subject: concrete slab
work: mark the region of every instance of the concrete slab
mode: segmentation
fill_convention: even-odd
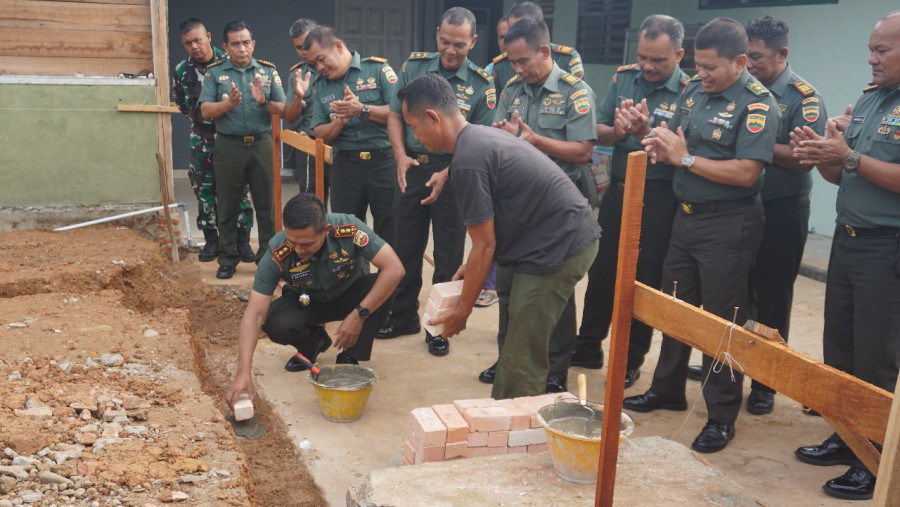
[[[347,506],[359,507],[394,506],[518,505],[523,506],[594,506],[596,484],[583,485],[564,481],[554,473],[549,452],[534,454],[513,454],[373,470],[360,485],[350,489],[347,494]],[[623,446],[619,455],[614,502],[621,505],[708,505],[757,506],[759,501],[738,484],[704,462],[683,445],[656,436],[631,439]]]

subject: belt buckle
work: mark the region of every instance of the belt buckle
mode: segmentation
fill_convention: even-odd
[[[366,151],[363,151],[359,152],[359,158],[363,160],[369,160],[373,157],[372,156],[371,152]]]
[[[419,154],[416,159],[420,164],[428,164],[429,162],[429,156],[425,154]]]
[[[689,203],[683,202],[681,202],[681,207],[683,212],[687,214],[694,214],[693,206]]]
[[[844,225],[844,228],[847,235],[851,237],[856,237],[857,235],[856,231],[854,227],[849,225]]]
[[[253,136],[244,136],[243,138],[243,142],[246,143],[254,143],[255,141],[255,137]]]

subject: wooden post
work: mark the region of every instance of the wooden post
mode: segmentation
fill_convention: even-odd
[[[315,170],[316,174],[315,178],[316,192],[320,199],[324,202],[325,198],[324,187],[324,174],[325,152],[325,142],[321,139],[316,139],[315,152]]]
[[[171,201],[163,190],[165,182],[165,164],[162,155],[157,152],[156,157],[158,166],[161,195],[161,203],[163,207],[166,224],[167,232],[169,236],[171,257],[174,265],[180,260],[179,256],[177,239],[174,232],[169,205]]]
[[[156,80],[156,105],[170,104],[169,80],[168,37],[168,19],[167,0],[151,0],[150,5],[154,76]],[[172,131],[170,114],[166,111],[160,111],[157,115],[158,152],[161,156],[163,161],[163,179],[161,192],[170,203],[174,201],[174,184],[172,174],[172,148],[171,143]]]
[[[640,237],[647,158],[646,152],[636,151],[628,155],[617,265],[617,275],[613,309],[609,360],[605,390],[601,445],[595,501],[595,506],[612,506],[614,490],[624,389],[624,379],[627,366],[627,358],[634,300],[636,269]]]
[[[900,400],[897,395],[900,391],[900,389],[895,391],[887,428],[886,435],[883,449],[873,501],[873,505],[880,507],[892,505],[900,498]],[[898,377],[898,386],[900,386],[900,377]]]
[[[281,175],[282,158],[281,157],[281,133],[280,116],[272,115],[273,149],[274,195],[273,203],[274,209],[275,233],[282,231],[282,208]]]

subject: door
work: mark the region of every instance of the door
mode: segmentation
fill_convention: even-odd
[[[405,61],[412,50],[414,4],[413,0],[380,0],[376,2],[369,0],[337,0],[336,27],[351,50],[356,50],[362,57],[377,56],[387,58],[392,66],[399,71],[399,66]]]

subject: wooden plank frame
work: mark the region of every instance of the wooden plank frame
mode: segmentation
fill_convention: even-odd
[[[170,104],[169,78],[168,39],[168,17],[167,0],[151,0],[150,5],[154,73],[156,81],[156,101],[159,106]],[[171,118],[168,112],[160,112],[157,115],[158,152],[162,157],[164,164],[164,185],[161,190],[164,194],[163,201],[174,202],[174,184],[172,170],[172,129]]]
[[[310,138],[304,133],[300,133],[288,129],[281,131],[281,141],[315,157],[315,177],[316,193],[324,202],[324,163],[332,164],[334,151],[332,147],[325,144],[323,140]]]
[[[646,162],[646,153],[634,152],[629,155],[625,188],[610,349],[610,365],[607,373],[604,415],[595,502],[596,506],[613,506],[620,415],[624,393],[624,378],[631,316],[715,358],[726,350],[743,368],[743,373],[822,414],[866,465],[880,477],[876,484],[875,505],[889,505],[900,493],[900,405],[893,394],[790,349],[781,341],[752,332],[728,321],[635,281],[635,266],[638,253]],[[884,459],[869,442],[884,443]]]

